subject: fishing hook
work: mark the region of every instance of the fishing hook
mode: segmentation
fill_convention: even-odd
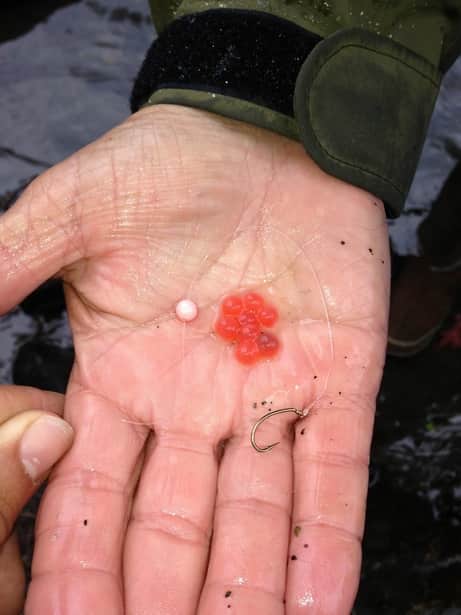
[[[276,442],[267,446],[263,447],[258,446],[255,439],[256,432],[259,427],[263,422],[272,417],[279,414],[291,412],[297,414],[299,418],[303,418],[307,416],[307,410],[299,410],[295,408],[282,408],[284,409],[272,410],[270,411],[257,420],[252,429],[251,434],[251,443],[254,449],[259,452],[268,452],[281,442]]]

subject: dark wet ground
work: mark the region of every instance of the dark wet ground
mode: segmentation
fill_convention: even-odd
[[[461,349],[439,348],[440,336],[430,349],[410,360],[388,359],[379,400],[373,448],[361,588],[354,613],[358,615],[461,615]],[[6,93],[6,104],[0,104],[0,211],[13,201],[19,187],[46,167],[92,139],[127,115],[129,87],[152,33],[147,22],[147,8],[142,1],[130,0],[129,10],[110,0],[77,2],[54,15],[52,20],[33,29],[35,21],[43,20],[59,6],[71,2],[50,2],[22,2],[20,14],[13,12],[18,2],[1,4],[9,18],[0,22],[0,89]],[[73,355],[60,283],[53,281],[44,286],[12,313],[0,319],[0,383],[13,382],[64,391]],[[79,96],[85,95],[85,106],[69,111],[67,92],[53,96],[51,109],[45,105],[48,98],[37,96],[37,115],[53,113],[56,120],[42,125],[34,119],[25,130],[21,113],[24,93],[34,91],[45,81],[47,87],[57,87],[57,83],[70,83],[69,74]],[[26,564],[30,562],[34,514],[37,504],[37,497],[24,513],[18,525]],[[68,57],[46,56],[46,46],[67,32],[71,43]],[[19,52],[4,41],[19,35],[24,66],[19,75],[11,56]],[[27,60],[29,51],[36,50],[37,42],[44,47],[42,64]],[[461,299],[445,329],[450,329],[461,310]],[[98,115],[101,99],[111,108],[102,119]],[[21,121],[15,126],[8,123],[13,108]],[[75,61],[75,36],[82,55]],[[100,25],[87,27],[88,18]],[[46,81],[51,75],[60,80]],[[35,7],[33,16],[28,7]]]

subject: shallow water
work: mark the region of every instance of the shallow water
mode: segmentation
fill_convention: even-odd
[[[435,346],[411,361],[388,360],[379,400],[372,458],[362,583],[355,610],[356,615],[383,613],[390,615],[455,615],[461,613],[461,553],[460,542],[461,506],[461,350],[439,349]],[[46,10],[52,11],[60,3],[56,0],[41,4],[41,13],[27,23],[23,18],[0,24],[0,125],[0,208],[11,204],[18,189],[41,171],[102,134],[129,114],[128,99],[132,80],[154,33],[148,17],[147,0],[132,0],[124,6],[115,0],[69,2],[46,18]],[[27,384],[63,391],[73,358],[72,343],[66,319],[60,282],[50,282],[13,312],[0,319],[0,381]],[[447,77],[431,128],[431,134],[408,203],[409,212],[390,229],[400,252],[415,252],[415,225],[430,205],[461,148],[461,97],[453,94],[461,91],[461,62]],[[35,500],[21,517],[20,528],[25,561],[29,563]],[[4,42],[12,34],[20,38]]]

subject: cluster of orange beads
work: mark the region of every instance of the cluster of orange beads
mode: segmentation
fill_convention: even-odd
[[[260,360],[271,358],[276,354],[279,348],[279,342],[275,336],[269,332],[262,330],[274,326],[278,319],[278,314],[275,308],[268,304],[263,297],[253,291],[239,295],[229,295],[222,301],[218,318],[215,324],[215,332],[224,340],[235,343],[235,356],[240,363],[247,364],[252,364]]]

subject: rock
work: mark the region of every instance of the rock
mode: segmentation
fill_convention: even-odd
[[[55,279],[51,279],[44,283],[21,302],[21,308],[27,314],[34,317],[41,317],[46,320],[50,320],[58,317],[65,309],[65,302],[62,281]]]
[[[74,357],[74,353],[73,348],[61,348],[38,339],[27,342],[20,347],[15,359],[12,370],[14,383],[20,385],[31,386],[54,391],[64,393],[66,388]]]

